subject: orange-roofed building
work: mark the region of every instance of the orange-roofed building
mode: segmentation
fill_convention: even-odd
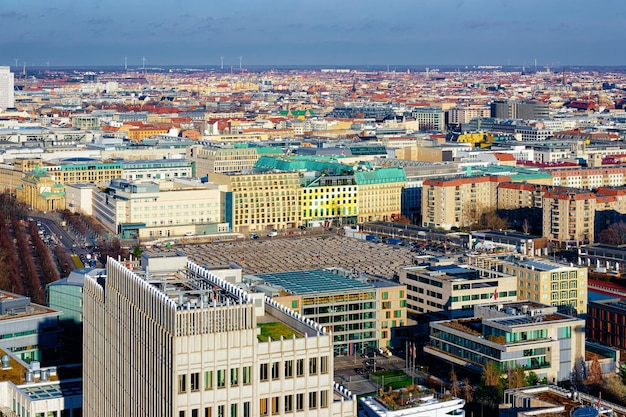
[[[448,230],[454,227],[461,228],[475,224],[483,213],[496,209],[497,205],[497,192],[498,184],[512,181],[509,176],[483,176],[481,177],[464,177],[444,180],[440,179],[428,179],[423,182],[422,199],[422,226],[442,228]]]
[[[560,247],[573,247],[593,241],[595,230],[594,226],[596,207],[596,196],[593,192],[571,189],[569,190],[557,190],[545,192],[543,196],[543,236]]]
[[[496,152],[494,156],[499,163],[500,165],[511,166],[516,166],[516,162],[517,162],[515,158],[512,154]]]

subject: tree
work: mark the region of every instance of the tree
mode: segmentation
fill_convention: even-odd
[[[585,384],[589,385],[600,386],[603,381],[602,370],[597,355],[594,355],[590,366],[587,374],[587,378]]]
[[[489,386],[495,387],[500,385],[500,381],[502,373],[498,365],[495,361],[488,361],[485,366],[483,375],[484,381],[484,385]]]
[[[520,388],[524,386],[525,378],[525,373],[523,367],[516,367],[508,370],[507,373],[507,385],[509,389]]]
[[[611,224],[605,229],[600,232],[598,236],[598,242],[602,243],[614,245],[620,245],[626,243],[626,223],[622,221],[615,223]]]
[[[480,225],[485,228],[493,230],[505,229],[508,225],[506,220],[498,215],[495,210],[485,212],[480,215]]]
[[[139,258],[143,252],[143,251],[138,245],[133,248],[132,255],[135,258]]]
[[[451,395],[458,398],[460,393],[460,386],[457,375],[454,368],[453,366],[450,372],[450,382],[451,380],[450,391]]]
[[[464,400],[468,403],[472,402],[473,400],[474,387],[471,384],[468,378],[464,378],[463,381],[463,390],[462,395]]]

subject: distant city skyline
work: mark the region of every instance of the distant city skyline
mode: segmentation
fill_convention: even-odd
[[[145,67],[164,65],[202,65],[219,68],[223,62],[225,68],[253,65],[514,65],[538,66],[597,65],[625,65],[621,52],[625,39],[626,8],[617,9],[613,1],[554,0],[547,2],[539,0],[442,0],[434,1],[406,0],[374,1],[370,0],[333,2],[326,0],[303,2],[275,0],[270,3],[248,0],[235,0],[217,3],[195,0],[153,0],[148,8],[142,3],[130,1],[84,2],[61,0],[51,3],[44,0],[5,0],[0,5],[0,21],[6,34],[0,41],[0,65],[28,66],[115,65],[141,68],[145,57]]]

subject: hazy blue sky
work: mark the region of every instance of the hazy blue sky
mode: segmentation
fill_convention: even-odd
[[[14,59],[37,65],[102,65],[123,65],[125,55],[130,66],[140,66],[142,56],[146,56],[146,66],[185,64],[220,66],[220,56],[224,56],[225,66],[238,65],[240,55],[245,65],[368,64],[384,65],[389,64],[427,65],[438,64],[533,64],[536,57],[540,65],[626,65],[626,2],[622,0],[277,0],[6,0],[0,0],[0,65],[15,65]]]

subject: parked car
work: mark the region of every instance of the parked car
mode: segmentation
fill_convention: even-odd
[[[271,231],[266,235],[269,237],[274,237],[278,235],[279,234],[275,231]]]

